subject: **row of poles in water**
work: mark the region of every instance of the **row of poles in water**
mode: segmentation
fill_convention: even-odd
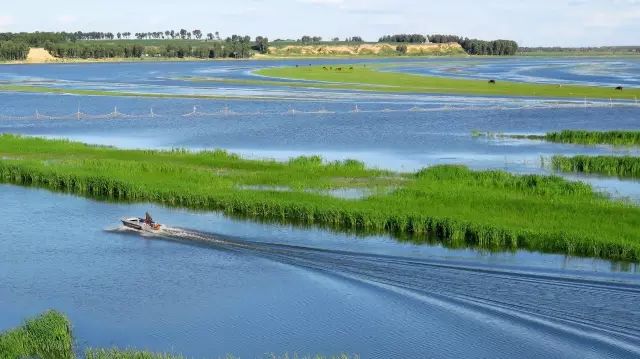
[[[287,116],[318,114],[338,114],[371,113],[416,112],[466,111],[498,111],[559,108],[591,108],[639,106],[637,99],[634,103],[626,102],[586,102],[582,103],[574,102],[551,103],[547,102],[517,106],[457,106],[449,105],[437,107],[421,107],[415,106],[405,109],[393,109],[389,108],[379,109],[362,109],[356,104],[351,110],[341,111],[333,111],[322,108],[315,110],[297,110],[293,108],[283,112],[273,111],[238,112],[230,109],[227,105],[219,111],[211,112],[200,111],[195,105],[191,112],[180,114],[158,114],[151,108],[149,112],[136,114],[127,114],[119,111],[116,106],[112,112],[105,114],[91,114],[82,112],[80,108],[74,113],[66,115],[46,115],[37,110],[32,114],[20,116],[14,115],[0,115],[0,119],[48,120],[118,119],[139,118],[184,117],[242,116],[275,115],[289,115]]]

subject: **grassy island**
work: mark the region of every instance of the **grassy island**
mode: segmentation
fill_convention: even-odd
[[[500,171],[472,171],[462,166],[438,166],[411,173],[397,173],[366,168],[361,162],[350,160],[325,164],[318,157],[300,157],[285,163],[268,160],[249,160],[221,151],[190,152],[179,150],[170,151],[124,150],[65,141],[2,135],[0,139],[0,181],[74,193],[90,197],[132,201],[148,201],[182,207],[223,211],[228,214],[311,225],[321,225],[343,230],[394,233],[418,241],[436,238],[451,246],[476,246],[499,249],[524,249],[626,260],[640,260],[640,208],[632,204],[608,199],[584,183],[567,181],[558,177],[533,175],[519,176]],[[358,189],[367,194],[359,199],[333,197],[331,190]]]
[[[290,67],[274,67],[257,70],[257,74],[269,77],[326,82],[337,84],[345,84],[353,90],[361,90],[385,92],[423,93],[509,96],[604,99],[633,100],[640,97],[640,89],[623,89],[622,91],[610,88],[591,86],[545,84],[517,82],[498,81],[494,84],[485,80],[463,79],[427,76],[387,71],[381,71],[375,66],[357,65],[308,66]]]

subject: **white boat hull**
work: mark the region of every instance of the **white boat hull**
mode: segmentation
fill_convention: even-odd
[[[124,226],[130,229],[143,232],[158,233],[162,232],[163,228],[161,224],[151,222],[151,224],[145,223],[144,219],[138,218],[124,218],[120,220]]]

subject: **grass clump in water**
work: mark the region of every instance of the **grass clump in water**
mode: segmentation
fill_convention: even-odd
[[[640,131],[625,130],[607,131],[566,130],[562,130],[564,131],[547,133],[545,136],[546,141],[565,143],[580,144],[605,144],[625,146],[635,146],[640,145]]]
[[[66,141],[0,135],[0,166],[0,182],[41,187],[93,197],[133,201],[149,201],[169,205],[208,210],[220,210],[232,215],[310,225],[320,225],[342,230],[409,235],[417,241],[437,238],[452,246],[475,246],[494,249],[524,249],[626,260],[640,260],[640,208],[632,204],[610,200],[583,183],[567,181],[555,176],[514,175],[501,171],[472,171],[462,166],[437,166],[414,173],[397,173],[366,168],[360,161],[323,162],[319,157],[298,158],[285,163],[244,159],[222,152],[202,152],[121,150]],[[335,198],[312,190],[350,188],[355,187],[370,190],[373,195],[360,199]],[[252,186],[287,187],[292,191],[250,190]],[[375,191],[381,188],[393,187],[394,191]]]
[[[614,176],[630,178],[640,178],[640,157],[628,156],[591,156],[579,155],[570,157],[564,156],[554,156],[552,159],[552,167],[557,170],[565,172],[592,173],[610,176]]]
[[[23,326],[0,334],[0,358],[7,359],[35,358],[48,359],[70,359],[75,358],[73,350],[73,341],[71,331],[71,326],[67,318],[63,315],[54,311],[49,311],[35,318],[26,321]]]
[[[551,142],[573,144],[593,145],[602,144],[606,144],[618,146],[640,146],[640,131],[626,130],[604,131],[572,130],[564,130],[557,132],[549,132],[543,135],[527,134],[508,134],[488,132],[482,132],[474,129],[471,133],[472,137],[501,138],[533,140],[542,140]]]

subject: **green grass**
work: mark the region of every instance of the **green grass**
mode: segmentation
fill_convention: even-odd
[[[380,71],[374,67],[361,65],[332,65],[333,70],[324,70],[322,66],[280,67],[265,68],[256,71],[257,74],[270,77],[303,80],[322,81],[343,84],[348,84],[351,89],[386,92],[428,93],[478,95],[544,97],[606,99],[631,100],[640,97],[640,89],[627,89],[620,91],[610,88],[590,86],[542,84],[512,82],[498,80],[496,84],[489,84],[487,80],[460,79],[417,75],[394,72]],[[341,67],[343,71],[337,71],[335,67]]]
[[[617,146],[640,146],[640,131],[632,130],[597,131],[583,130],[564,130],[557,132],[549,132],[543,135],[525,134],[506,134],[502,133],[484,132],[475,130],[470,134],[474,137],[504,138],[517,139],[542,140],[551,142],[573,144],[592,145],[605,144]]]
[[[640,157],[626,156],[588,156],[581,155],[572,157],[560,156],[554,156],[551,163],[554,169],[565,172],[592,173],[610,176],[614,176],[630,178],[640,178]]]
[[[545,140],[555,142],[577,144],[607,144],[623,146],[636,146],[640,145],[640,131],[628,130],[606,131],[569,130],[562,130],[564,131],[547,133],[544,137]]]
[[[2,135],[0,141],[0,182],[40,187],[92,197],[131,201],[150,201],[168,205],[207,210],[223,210],[226,214],[309,225],[320,225],[342,230],[396,234],[400,237],[409,235],[415,242],[437,238],[450,246],[476,246],[495,249],[524,249],[626,260],[640,260],[640,208],[628,203],[610,200],[595,192],[588,185],[551,176],[518,176],[499,171],[475,172],[461,166],[437,166],[414,173],[403,174],[364,168],[363,164],[356,161],[324,163],[317,157],[302,157],[285,163],[242,159],[223,151],[207,152],[122,150],[64,141]],[[365,188],[375,194],[363,199],[340,199],[313,191],[339,188]],[[288,187],[290,191],[252,190],[242,186],[269,186]]]
[[[73,350],[73,342],[70,323],[64,315],[54,311],[49,311],[33,319],[27,320],[24,325],[18,328],[0,333],[0,358],[7,359],[35,358],[48,359],[70,359],[75,357]]]

